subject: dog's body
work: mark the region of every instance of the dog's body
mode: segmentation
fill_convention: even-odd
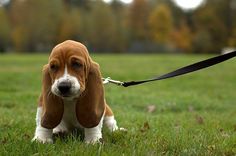
[[[114,131],[118,129],[113,113],[109,106],[106,103],[104,96],[104,90],[102,82],[101,75],[98,64],[92,61],[85,46],[78,42],[68,40],[58,45],[53,49],[49,58],[49,63],[43,67],[43,77],[42,92],[39,99],[36,118],[36,128],[34,140],[45,143],[52,142],[52,137],[53,133],[67,133],[77,128],[83,128],[84,130],[86,143],[94,143],[99,141],[102,137],[101,131],[103,123],[108,127],[110,131]]]

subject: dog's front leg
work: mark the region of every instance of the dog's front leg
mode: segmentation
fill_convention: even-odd
[[[36,126],[35,135],[33,139],[32,140],[32,141],[36,141],[44,143],[53,143],[52,134],[53,136],[53,131],[52,129],[48,129],[41,126],[41,119],[42,107],[38,107],[37,109],[36,120]]]
[[[102,117],[99,123],[96,127],[90,128],[84,128],[85,137],[84,142],[85,140],[85,143],[93,144],[98,143],[103,143],[101,142],[102,136],[102,131],[103,121],[103,117]]]
[[[85,143],[91,144],[100,143],[101,143],[100,139],[102,139],[102,135],[101,128],[98,126],[97,126],[93,128],[86,128],[84,129],[85,133]]]

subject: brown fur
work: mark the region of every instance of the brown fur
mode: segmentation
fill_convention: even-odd
[[[77,119],[81,125],[87,128],[94,127],[98,125],[105,110],[106,110],[105,115],[111,116],[113,114],[109,106],[105,104],[104,95],[104,90],[101,78],[102,78],[98,64],[92,61],[87,50],[85,46],[78,42],[72,41],[66,41],[56,46],[54,49],[53,49],[49,58],[49,63],[44,66],[43,73],[43,82],[42,91],[41,95],[39,99],[39,106],[43,106],[43,112],[42,116],[41,123],[43,127],[51,129],[56,127],[60,122],[62,118],[63,114],[64,108],[63,100],[59,97],[51,93],[51,87],[55,79],[56,79],[62,76],[65,68],[65,64],[67,65],[68,73],[73,76],[77,77],[80,83],[81,87],[82,95],[77,99],[76,110]],[[72,62],[76,60],[82,64],[82,68],[76,70],[71,67]],[[53,65],[52,64],[58,67],[56,71],[53,70],[49,67]]]
[[[110,107],[108,107],[110,106],[106,104],[106,107],[105,116],[113,116],[113,113]]]

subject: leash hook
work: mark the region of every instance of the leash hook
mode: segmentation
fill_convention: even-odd
[[[103,84],[107,84],[110,83],[115,84],[119,86],[123,86],[124,82],[118,81],[119,80],[114,80],[109,77],[105,78],[102,78],[103,82]]]

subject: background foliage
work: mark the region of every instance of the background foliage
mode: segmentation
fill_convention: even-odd
[[[12,0],[6,5],[0,7],[0,52],[9,51],[49,51],[54,45],[67,39],[72,39],[80,41],[87,45],[92,52],[106,52],[110,51],[117,52],[155,52],[159,51],[170,52],[187,52],[204,53],[219,52],[223,47],[236,46],[236,10],[235,1],[231,0],[205,0],[204,4],[194,10],[182,10],[176,6],[172,0],[135,0],[130,4],[126,5],[117,0],[115,0],[111,3],[106,3],[101,0],[42,0],[38,1],[30,0]]]

